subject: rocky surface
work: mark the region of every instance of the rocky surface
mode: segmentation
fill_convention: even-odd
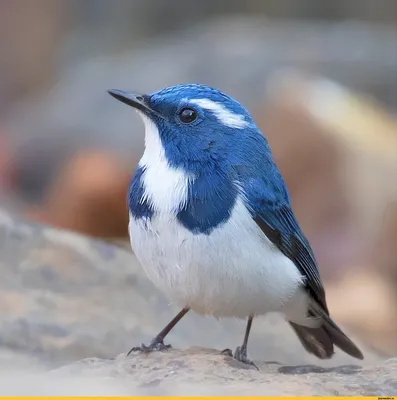
[[[306,353],[286,323],[278,316],[259,318],[254,323],[249,353],[261,369],[258,373],[218,353],[226,347],[234,349],[241,342],[245,327],[244,322],[235,320],[218,321],[191,314],[186,316],[169,336],[169,341],[175,349],[168,352],[134,356],[127,358],[122,354],[142,341],[147,341],[172,318],[178,310],[146,279],[132,253],[112,244],[20,220],[0,211],[0,269],[2,278],[0,284],[0,365],[7,368],[7,376],[3,371],[0,381],[9,382],[20,381],[22,373],[28,374],[26,386],[0,384],[2,394],[24,394],[29,387],[43,394],[66,394],[71,390],[78,394],[110,393],[115,394],[169,392],[176,381],[178,393],[208,393],[214,390],[218,393],[295,394],[389,394],[395,390],[396,362],[386,362],[360,344],[365,354],[365,360],[360,362],[338,352],[331,361],[320,361]],[[214,350],[190,348],[200,346]],[[49,381],[48,370],[54,370]]]
[[[199,348],[191,348],[185,351],[173,350],[164,353],[138,354],[128,357],[123,353],[114,360],[86,359],[51,372],[52,377],[76,376],[90,378],[111,378],[122,385],[125,380],[133,381],[138,389],[145,389],[148,394],[158,395],[164,393],[192,394],[196,392],[209,394],[214,390],[217,394],[240,395],[337,395],[394,395],[397,389],[397,359],[392,359],[376,367],[362,367],[350,363],[332,367],[322,367],[313,364],[283,365],[277,362],[257,362],[260,371],[244,365],[227,356],[220,355],[218,351]]]
[[[322,367],[312,364],[293,365],[262,361],[258,362],[259,370],[244,365],[227,356],[220,355],[219,351],[200,348],[190,348],[184,351],[172,349],[162,353],[138,354],[128,357],[124,353],[113,359],[88,358],[46,373],[17,375],[10,374],[0,377],[1,394],[12,395],[94,395],[251,395],[283,395],[287,396],[302,395],[328,396],[351,395],[376,396],[393,396],[397,388],[397,359],[391,359],[373,367],[367,366],[361,367],[354,364],[342,364],[336,367]],[[22,376],[26,384],[22,386],[14,383]]]

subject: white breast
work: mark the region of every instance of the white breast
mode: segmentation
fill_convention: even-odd
[[[171,215],[158,215],[150,221],[137,221],[131,217],[129,227],[132,247],[150,279],[172,299],[182,306],[188,305],[198,313],[219,316],[230,316],[243,318],[250,314],[263,314],[273,311],[283,311],[283,305],[292,304],[291,300],[303,302],[298,308],[299,312],[294,311],[290,319],[303,318],[308,306],[297,290],[302,278],[294,264],[271,244],[252,219],[243,203],[239,199],[228,222],[213,231],[210,235],[194,234],[186,229]]]
[[[271,243],[252,219],[242,197],[238,198],[229,220],[212,231],[210,235],[192,233],[177,220],[175,211],[187,198],[189,180],[195,178],[168,166],[156,127],[146,119],[146,150],[139,165],[146,167],[143,176],[144,196],[153,206],[154,214],[151,220],[137,220],[130,215],[129,230],[132,247],[149,278],[173,300],[183,306],[189,306],[198,313],[213,315],[217,317],[236,317],[243,318],[251,314],[259,315],[274,311],[281,311],[289,314],[288,319],[298,322],[304,321],[307,308],[307,298],[303,291],[299,289],[303,279],[296,266]]]
[[[144,196],[141,201],[148,201],[155,210],[161,210],[162,213],[172,213],[182,203],[186,202],[189,181],[194,179],[182,170],[170,167],[165,155],[164,148],[161,142],[156,125],[148,118],[144,115],[141,115],[145,124],[145,151],[139,163],[139,165],[145,169],[143,180],[144,180]]]

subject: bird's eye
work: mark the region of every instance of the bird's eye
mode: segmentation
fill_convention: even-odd
[[[197,118],[197,112],[194,110],[190,108],[183,108],[179,113],[179,118],[182,123],[186,124],[194,122]]]

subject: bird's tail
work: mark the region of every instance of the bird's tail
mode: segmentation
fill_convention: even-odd
[[[334,353],[334,345],[351,356],[359,359],[363,359],[363,355],[356,345],[347,337],[331,318],[325,310],[317,304],[312,304],[309,312],[311,317],[320,317],[323,323],[318,327],[308,327],[289,322],[304,347],[309,352],[321,359],[328,359],[332,357]]]

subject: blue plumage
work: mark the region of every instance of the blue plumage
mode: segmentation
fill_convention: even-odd
[[[238,193],[237,189],[232,180],[219,171],[212,174],[205,174],[198,177],[194,182],[190,183],[188,188],[189,194],[187,201],[181,208],[177,214],[177,218],[183,226],[191,231],[195,234],[204,234],[209,235],[215,228],[229,219],[237,197]]]
[[[144,198],[144,190],[142,177],[144,172],[144,167],[138,167],[133,175],[128,193],[127,199],[128,207],[130,212],[135,218],[142,219],[151,219],[154,211],[152,206],[148,200]]]

